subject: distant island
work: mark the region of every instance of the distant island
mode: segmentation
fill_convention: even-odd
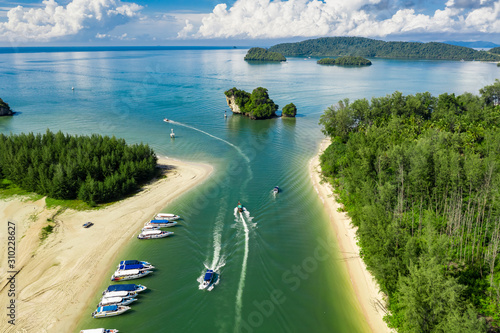
[[[331,65],[352,66],[369,66],[373,63],[371,61],[362,57],[356,56],[344,56],[335,59],[331,58],[324,58],[317,61],[318,64],[323,65]]]
[[[276,52],[272,52],[266,49],[262,48],[255,47],[250,49],[249,49],[244,59],[244,60],[249,61],[260,61],[281,62],[286,61],[286,58],[280,53]]]
[[[225,92],[226,100],[228,105],[233,113],[243,114],[253,119],[267,119],[276,117],[276,112],[278,109],[278,105],[274,103],[268,94],[268,90],[262,87],[259,87],[253,90],[251,94],[243,90],[240,90],[234,87]]]
[[[500,55],[493,54],[485,51],[479,51],[466,47],[434,42],[427,43],[411,42],[388,42],[360,37],[328,37],[326,38],[311,39],[295,43],[284,43],[273,46],[268,50],[272,52],[278,52],[286,56],[311,56],[322,57],[345,56],[357,56],[373,58],[375,57],[384,58],[413,59],[449,60],[500,61]]]
[[[14,113],[11,109],[9,105],[0,98],[0,116],[10,116],[14,114]]]

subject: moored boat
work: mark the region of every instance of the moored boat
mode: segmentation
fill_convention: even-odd
[[[133,264],[129,265],[119,265],[117,271],[135,270],[134,269],[141,271],[145,271],[147,270],[154,269],[155,267],[151,265],[147,265],[147,266],[140,264]]]
[[[147,289],[147,287],[143,285],[133,284],[118,284],[116,285],[109,285],[107,289],[103,292],[103,296],[105,293],[116,292],[121,292],[125,291],[130,293],[131,292],[135,293],[133,294],[141,292]]]
[[[103,292],[103,297],[118,297],[127,298],[125,297],[131,298],[135,297],[137,294],[137,292],[133,291],[120,290],[118,291],[107,291],[107,290]]]
[[[123,306],[111,305],[109,306],[98,307],[92,314],[93,318],[101,318],[115,316],[119,315],[125,312],[131,308],[127,306]]]
[[[144,227],[140,230],[142,231],[153,230],[158,230],[161,228],[158,226],[151,225],[146,223]]]
[[[122,260],[124,261],[120,261],[120,262],[117,266],[118,268],[123,265],[142,265],[145,267],[149,267],[154,268],[154,266],[150,263],[146,261],[132,260]]]
[[[120,331],[116,329],[109,329],[99,328],[97,329],[91,329],[81,330],[80,333],[117,333]]]
[[[130,269],[132,270],[118,270],[112,275],[111,280],[114,281],[122,281],[127,280],[138,279],[146,276],[152,273],[153,272],[149,270],[143,271],[135,269]]]
[[[174,221],[180,218],[180,216],[175,214],[167,213],[158,213],[155,217],[155,219],[160,219],[158,220],[164,219],[172,221]]]
[[[173,232],[158,230],[145,230],[147,231],[143,231],[136,237],[139,239],[150,239],[163,238],[169,236],[173,234]]]
[[[150,221],[145,223],[145,227],[148,226],[154,226],[162,228],[163,227],[171,227],[176,225],[177,223],[176,221],[172,221],[164,219],[160,220],[150,220]]]
[[[118,297],[103,297],[98,305],[99,307],[111,305],[128,305],[137,300],[136,298],[124,297],[126,298]]]

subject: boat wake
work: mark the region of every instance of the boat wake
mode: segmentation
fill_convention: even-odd
[[[220,210],[216,220],[213,236],[213,249],[214,251],[212,261],[213,262],[209,263],[207,258],[206,262],[204,262],[205,270],[203,270],[200,276],[197,280],[199,283],[199,289],[205,289],[203,286],[203,279],[207,268],[213,270],[216,274],[215,280],[207,290],[212,290],[220,281],[220,272],[221,268],[225,266],[226,263],[224,255],[221,255],[222,249],[222,233],[224,225],[224,211]]]
[[[209,136],[225,143],[236,149],[241,156],[250,164],[250,160],[246,154],[237,146],[219,137],[213,135],[202,130],[196,128],[192,126],[188,125],[178,122],[170,120],[167,122],[174,124],[188,128],[192,129],[199,132]]]
[[[235,222],[239,222],[241,221],[245,235],[245,241],[244,254],[241,273],[236,297],[236,305],[235,332],[238,332],[241,323],[242,311],[242,295],[245,284],[247,265],[248,258],[249,252],[249,225],[251,222],[252,218],[249,211],[245,208],[243,208],[243,212],[239,212],[238,208],[234,209]]]

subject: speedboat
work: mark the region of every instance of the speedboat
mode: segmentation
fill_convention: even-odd
[[[207,289],[211,284],[214,278],[214,274],[215,275],[213,270],[207,269],[202,283],[202,287],[205,289]]]
[[[162,120],[165,122],[169,122],[169,119],[165,118]]]
[[[136,279],[144,277],[154,272],[149,270],[143,271],[136,269],[132,269],[130,270],[118,270],[112,275],[111,280],[114,281],[120,281]]]
[[[146,268],[154,268],[154,266],[150,263],[145,261],[131,260],[123,260],[125,261],[120,261],[119,265],[116,267],[120,268],[120,266],[125,265],[142,265]]]
[[[175,221],[168,220],[164,219],[160,219],[162,220],[151,220],[148,222],[146,222],[145,226],[154,226],[162,228],[163,227],[171,227],[176,225],[178,223]]]
[[[173,232],[158,230],[145,230],[147,231],[143,231],[136,237],[139,239],[150,239],[163,238],[169,236],[173,234]]]
[[[160,228],[160,227],[152,225],[146,223],[146,224],[141,230],[141,231],[154,230],[159,230]]]
[[[119,265],[117,271],[136,270],[143,271],[148,270],[156,268],[155,267],[151,265],[145,265],[147,266],[140,264],[134,264],[130,265]]]
[[[113,291],[107,291],[107,290],[103,292],[103,297],[117,297],[128,298],[132,298],[136,297],[137,293],[138,292],[132,291],[121,290]]]
[[[103,297],[98,305],[99,307],[111,305],[128,305],[137,300],[136,298],[128,298],[116,297]]]
[[[125,312],[131,308],[127,306],[123,306],[111,305],[109,306],[98,307],[91,315],[95,318],[101,318],[115,316],[119,315]]]
[[[178,215],[173,214],[169,213],[158,213],[155,217],[155,219],[161,220],[164,219],[171,221],[174,221],[180,218],[180,216]]]
[[[80,333],[117,333],[120,331],[116,329],[109,329],[99,328],[97,329],[91,329],[81,330]]]
[[[278,194],[279,192],[279,187],[277,186],[275,187],[274,187],[272,191],[274,195]]]
[[[237,208],[240,213],[242,213],[245,209],[240,202],[239,200],[238,203]]]
[[[132,284],[118,284],[116,285],[110,285],[103,293],[103,295],[107,293],[114,292],[123,292],[123,291],[135,294],[143,291],[147,289],[148,288],[142,285]]]

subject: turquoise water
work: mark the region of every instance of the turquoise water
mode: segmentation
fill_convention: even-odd
[[[172,238],[150,241],[133,240],[121,258],[150,260],[158,268],[153,275],[138,281],[149,287],[127,314],[113,318],[96,320],[89,317],[99,295],[92,302],[77,328],[112,327],[124,332],[149,332],[154,330],[177,332],[363,332],[367,327],[355,303],[327,217],[309,179],[307,165],[322,137],[318,121],[323,110],[340,99],[380,96],[399,90],[406,94],[427,91],[434,94],[472,92],[494,81],[500,72],[495,64],[472,62],[373,60],[373,66],[365,68],[327,67],[316,65],[316,59],[293,58],[283,64],[248,64],[242,60],[246,50],[212,49],[174,49],[164,50],[0,54],[0,96],[19,114],[0,120],[1,133],[43,132],[48,128],[75,134],[100,133],[124,138],[129,142],[147,142],[161,155],[209,163],[216,167],[213,176],[201,186],[172,202],[164,211],[179,213],[183,217]],[[249,91],[258,86],[265,86],[274,100],[280,107],[292,102],[298,107],[298,118],[255,121],[229,114],[224,119],[224,111],[228,110],[223,92],[234,86]],[[220,273],[220,283],[210,292],[197,289],[205,267],[216,268]],[[242,219],[233,213],[239,199],[250,213]],[[269,193],[276,184],[284,190],[275,198]],[[176,135],[175,141],[168,138],[172,127]],[[166,117],[177,122],[170,125],[161,120]]]

